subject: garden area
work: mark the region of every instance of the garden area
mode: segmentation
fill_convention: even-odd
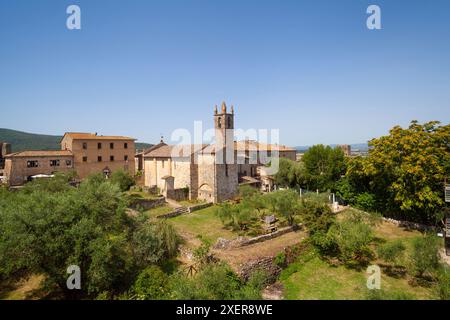
[[[319,299],[344,300],[377,299],[383,300],[450,299],[450,267],[440,260],[439,251],[443,245],[443,240],[432,234],[423,234],[418,231],[408,230],[364,213],[352,209],[340,214],[335,221],[330,222],[328,230],[313,228],[311,236],[306,243],[306,248],[298,258],[284,269],[279,278],[279,282],[284,286],[284,298],[314,300]],[[380,289],[368,290],[367,285],[368,276],[367,267],[371,265],[380,266],[381,276]]]

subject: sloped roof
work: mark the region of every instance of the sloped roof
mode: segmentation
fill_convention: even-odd
[[[66,156],[73,156],[72,152],[68,150],[49,150],[51,151],[45,150],[40,150],[42,151],[35,150],[37,151],[25,151],[17,152],[10,154],[6,155],[5,157],[9,158],[14,157],[47,157]]]
[[[74,140],[137,140],[135,139],[130,137],[124,136],[107,136],[99,135],[92,133],[86,133],[70,132],[66,132],[63,137],[63,138],[67,136],[73,139]]]
[[[146,149],[145,148],[142,152],[135,154],[137,155],[141,155],[141,154],[145,156],[148,153],[153,150],[160,148],[161,146],[168,145],[162,141],[161,142]]]
[[[251,150],[264,151],[262,150],[269,151],[297,151],[293,148],[291,148],[284,145],[260,143],[260,142],[253,140],[244,141],[246,140],[242,141],[235,141],[235,149],[239,151]]]
[[[203,144],[181,145],[168,145],[164,143],[160,143],[160,144],[153,147],[144,153],[144,157],[153,158],[164,158],[183,157],[187,157],[191,155],[196,152],[204,154],[214,154],[216,148],[215,144]],[[243,152],[248,150],[261,151],[295,151],[295,149],[282,145],[274,144],[268,144],[260,143],[256,141],[235,141],[234,144],[235,150]]]
[[[183,145],[171,145],[163,144],[156,148],[153,148],[144,154],[144,157],[153,158],[179,158],[190,157],[193,153],[198,152],[202,150],[207,146],[206,144],[200,145],[201,144]]]

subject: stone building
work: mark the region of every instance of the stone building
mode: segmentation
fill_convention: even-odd
[[[145,152],[137,156],[137,168],[143,172],[144,178],[144,185],[150,187],[158,187],[164,195],[169,197],[181,189],[188,189],[189,199],[198,199],[210,202],[218,202],[233,198],[238,192],[239,181],[246,177],[259,177],[259,172],[258,168],[267,162],[265,157],[270,157],[275,150],[282,157],[286,157],[295,161],[296,153],[294,149],[278,145],[263,144],[255,141],[247,140],[240,142],[234,141],[234,110],[232,106],[229,113],[224,102],[220,112],[215,107],[214,114],[215,144],[169,145],[162,141]]]
[[[4,142],[0,142],[0,170],[4,169],[5,159],[5,157],[6,155],[11,153],[11,145],[8,143]]]
[[[338,145],[338,149],[339,148],[343,151],[344,155],[348,157],[351,156],[352,152],[351,154],[351,146],[347,144],[343,144],[345,145]]]
[[[16,186],[21,185],[28,181],[31,181],[33,176],[42,175],[51,175],[57,172],[69,172],[74,170],[73,155],[71,151],[63,150],[58,150],[54,151],[26,151],[18,152],[6,155],[4,173],[7,183],[12,186]]]
[[[76,171],[78,178],[82,179],[91,174],[98,173],[102,173],[108,177],[115,170],[122,169],[134,175],[135,169],[134,163],[135,143],[135,139],[121,136],[100,136],[90,133],[65,133],[61,141],[61,150],[49,151],[25,151],[8,154],[5,158],[5,165],[4,174],[6,182],[12,186],[22,185],[36,176],[48,176],[58,172]]]
[[[71,151],[74,157],[74,166],[80,179],[82,179],[93,173],[101,172],[107,175],[116,170],[122,169],[134,176],[135,170],[135,164],[134,160],[135,148],[135,139],[123,136],[105,136],[89,133],[78,133],[70,132],[65,133],[61,141],[61,149]]]

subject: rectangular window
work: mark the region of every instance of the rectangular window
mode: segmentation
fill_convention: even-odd
[[[98,143],[98,149],[102,149],[102,143]]]
[[[114,156],[110,156],[110,161],[114,161]]]
[[[50,160],[50,166],[60,166],[60,160]]]
[[[128,149],[128,143],[124,143],[124,148],[127,149]]]
[[[87,156],[83,156],[83,159],[82,157],[83,162],[87,162]]]
[[[82,148],[86,150],[87,148],[87,144],[85,141],[82,146]]]
[[[128,155],[125,155],[124,158],[125,161],[128,161]]]
[[[114,149],[114,143],[110,143],[110,149]]]
[[[98,156],[98,162],[102,162],[102,156]]]
[[[27,161],[27,167],[30,168],[38,167],[38,162],[37,160],[33,160],[31,161]]]
[[[66,160],[66,166],[71,166],[72,165],[72,161],[70,160]]]
[[[164,162],[166,161],[162,160],[162,168],[164,168]]]

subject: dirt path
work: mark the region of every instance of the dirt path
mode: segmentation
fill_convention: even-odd
[[[276,238],[259,243],[232,249],[224,250],[213,250],[213,252],[218,258],[227,262],[231,267],[237,268],[244,263],[263,257],[274,256],[279,253],[285,248],[298,243],[307,237],[305,231],[297,231],[288,233]]]
[[[175,209],[180,208],[183,206],[181,205],[177,202],[174,200],[166,198],[165,200],[168,204],[171,207]]]

